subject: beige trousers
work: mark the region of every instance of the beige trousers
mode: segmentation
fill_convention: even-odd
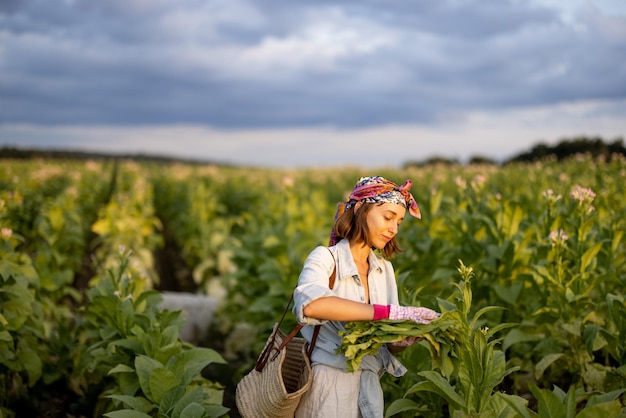
[[[358,371],[353,373],[347,372],[321,364],[314,364],[312,368],[313,370],[313,382],[310,390],[305,393],[300,402],[295,414],[295,418],[361,418],[358,403],[361,371]]]

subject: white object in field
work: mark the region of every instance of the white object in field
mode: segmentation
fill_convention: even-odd
[[[209,326],[213,320],[218,302],[214,297],[205,295],[180,292],[162,292],[163,301],[160,306],[163,309],[175,311],[182,311],[182,315],[185,321],[180,334],[180,340],[194,344],[198,344],[206,340],[208,336]]]

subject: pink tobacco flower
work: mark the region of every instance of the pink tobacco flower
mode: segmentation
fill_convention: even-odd
[[[552,204],[561,199],[563,195],[557,194],[551,189],[548,189],[543,192],[542,191],[542,196],[551,204]]]
[[[3,227],[0,231],[0,235],[4,241],[8,241],[11,237],[13,232],[12,229],[5,227]]]
[[[564,230],[562,229],[561,229],[550,232],[548,237],[549,239],[552,243],[552,245],[561,244],[567,241],[568,237]]]
[[[590,203],[595,198],[596,194],[591,189],[582,187],[580,185],[576,185],[571,189],[570,195],[573,199],[577,200],[581,203],[586,202]]]

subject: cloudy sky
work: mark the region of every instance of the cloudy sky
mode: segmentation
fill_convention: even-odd
[[[0,5],[0,145],[121,152],[138,152],[274,167],[336,165],[388,166],[439,156],[465,161],[473,155],[505,160],[539,143],[552,144],[577,136],[599,136],[610,142],[626,135],[626,0],[363,0],[359,1],[197,0],[1,0]]]

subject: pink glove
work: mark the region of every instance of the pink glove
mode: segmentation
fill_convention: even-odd
[[[411,306],[405,307],[397,305],[390,305],[389,315],[389,319],[394,320],[412,320],[418,323],[427,325],[433,320],[439,317],[440,314],[428,308],[420,307],[413,307]]]
[[[418,307],[405,307],[397,305],[380,305],[374,304],[374,313],[373,320],[382,320],[386,319],[397,320],[412,320],[420,324],[428,324],[433,320],[439,317],[440,314],[428,308]]]

